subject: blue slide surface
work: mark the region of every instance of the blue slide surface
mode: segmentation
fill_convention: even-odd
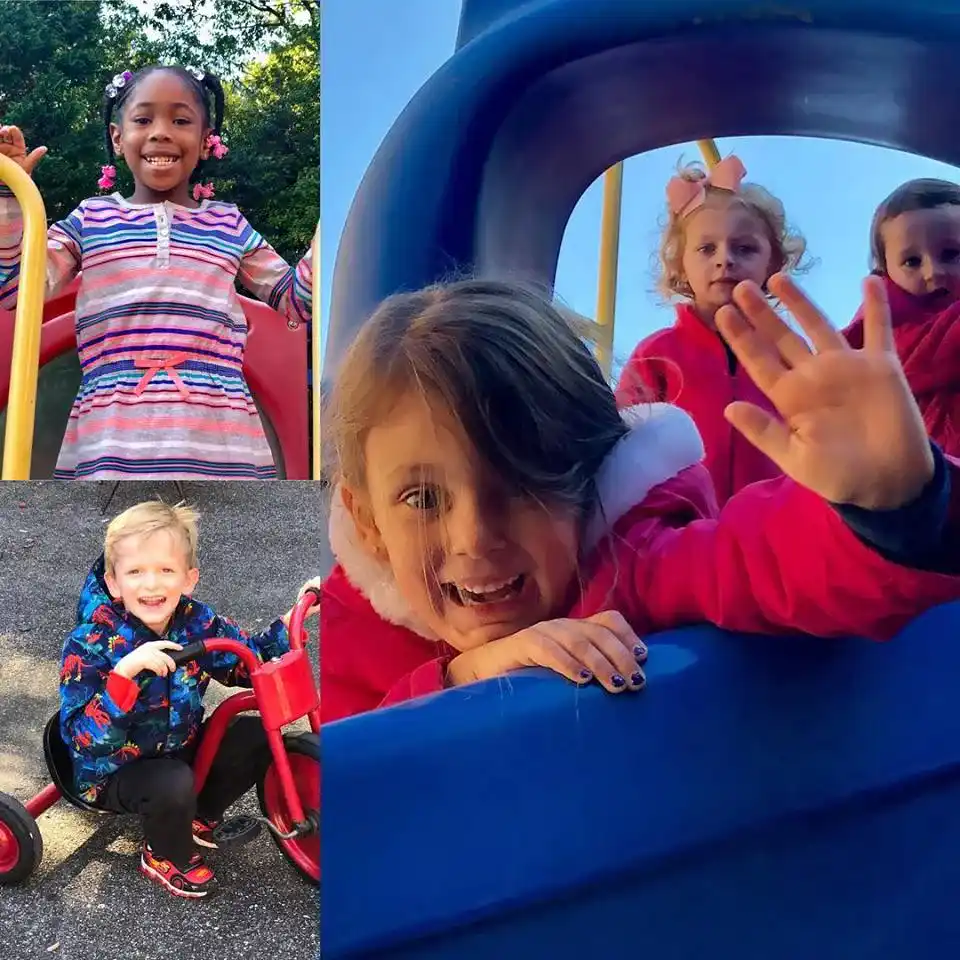
[[[350,957],[560,960],[645,956],[657,960],[922,960],[960,956],[960,700],[960,604],[929,611],[890,644],[733,636],[705,627],[651,637],[648,690],[634,698],[575,689],[553,675],[534,670],[323,727],[323,957]],[[896,147],[960,164],[960,2],[948,0],[809,0],[797,6],[738,0],[464,0],[456,52],[412,100],[382,144],[357,193],[338,252],[323,375],[327,383],[360,326],[381,298],[467,270],[490,276],[516,275],[551,284],[568,215],[588,185],[617,159],[672,143],[737,135],[789,134],[846,138]]]
[[[960,946],[960,699],[960,603],[929,611],[889,644],[731,635],[711,628],[690,628],[651,637],[647,689],[635,697],[579,689],[546,671],[527,671],[327,725],[323,731],[323,957],[370,956],[467,960],[618,957],[837,960],[956,957]]]

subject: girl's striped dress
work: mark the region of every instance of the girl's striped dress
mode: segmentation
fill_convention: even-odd
[[[248,326],[234,285],[236,280],[296,326],[311,319],[312,259],[309,253],[295,269],[289,266],[231,204],[205,200],[196,209],[168,203],[137,205],[116,194],[89,199],[48,231],[47,298],[52,297],[81,272],[81,282],[76,303],[76,329],[82,377],[56,467],[56,479],[150,478],[155,479],[270,479],[277,476],[272,454],[242,368]],[[0,306],[13,311],[17,297],[22,226],[19,204],[4,187],[0,191]]]

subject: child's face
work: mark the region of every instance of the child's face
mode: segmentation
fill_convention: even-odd
[[[471,649],[557,615],[575,576],[580,525],[572,511],[549,510],[544,506],[509,494],[479,459],[466,435],[451,415],[431,408],[423,397],[411,392],[393,407],[390,417],[369,431],[365,449],[368,489],[362,493],[346,490],[344,497],[368,550],[390,565],[400,591],[417,617],[457,650]]]
[[[731,302],[734,286],[744,280],[752,280],[763,287],[771,272],[772,249],[767,232],[759,218],[740,203],[713,196],[691,216],[685,226],[684,251],[682,261],[684,274],[692,290],[695,303],[702,316],[712,318],[718,308]]]
[[[946,205],[933,209],[910,211],[884,222],[880,228],[881,237],[888,274],[891,280],[913,296],[951,299],[960,297],[960,206]]]
[[[116,545],[113,568],[105,574],[105,580],[112,598],[121,600],[126,610],[159,635],[165,633],[182,595],[190,595],[198,582],[198,569],[190,568],[182,541],[170,530],[160,530],[149,535],[124,537]]]
[[[111,134],[116,152],[122,155],[136,182],[135,202],[152,202],[169,199],[182,203],[189,200],[189,178],[201,158],[205,159],[208,153],[205,142],[210,131],[204,122],[204,113],[194,93],[185,81],[175,74],[167,71],[155,71],[139,82],[124,106],[120,125],[111,123]]]

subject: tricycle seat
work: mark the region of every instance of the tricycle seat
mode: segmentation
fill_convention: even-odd
[[[110,812],[88,802],[77,795],[75,790],[72,764],[69,751],[61,736],[59,711],[48,720],[43,732],[43,745],[45,760],[52,780],[64,799],[80,809],[101,814]]]

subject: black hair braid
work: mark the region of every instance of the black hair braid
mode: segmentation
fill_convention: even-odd
[[[163,65],[155,64],[141,68],[122,86],[117,88],[114,96],[108,95],[109,85],[105,90],[102,109],[105,148],[108,164],[114,164],[116,157],[110,127],[115,118],[121,118],[124,105],[140,82],[154,72],[163,71],[174,73],[190,87],[202,111],[205,125],[211,128],[212,134],[221,135],[225,109],[225,98],[222,83],[215,74],[204,72],[202,79],[198,79],[189,69],[178,65]],[[190,177],[190,182],[197,181],[205,161],[201,158]],[[213,102],[213,113],[210,108],[210,97]]]
[[[105,93],[103,98],[102,113],[104,125],[105,149],[108,164],[113,164],[115,161],[115,155],[110,127],[113,119],[113,114],[115,103],[117,98],[111,98]]]
[[[224,91],[220,80],[216,75],[209,73],[204,73],[203,79],[198,84],[203,92],[208,91],[212,95],[214,108],[213,116],[211,118],[205,95],[203,96],[207,123],[212,129],[212,134],[220,136],[224,117],[225,105]],[[201,157],[191,176],[191,182],[198,179],[205,162]],[[198,82],[193,76],[188,74],[194,82]]]

